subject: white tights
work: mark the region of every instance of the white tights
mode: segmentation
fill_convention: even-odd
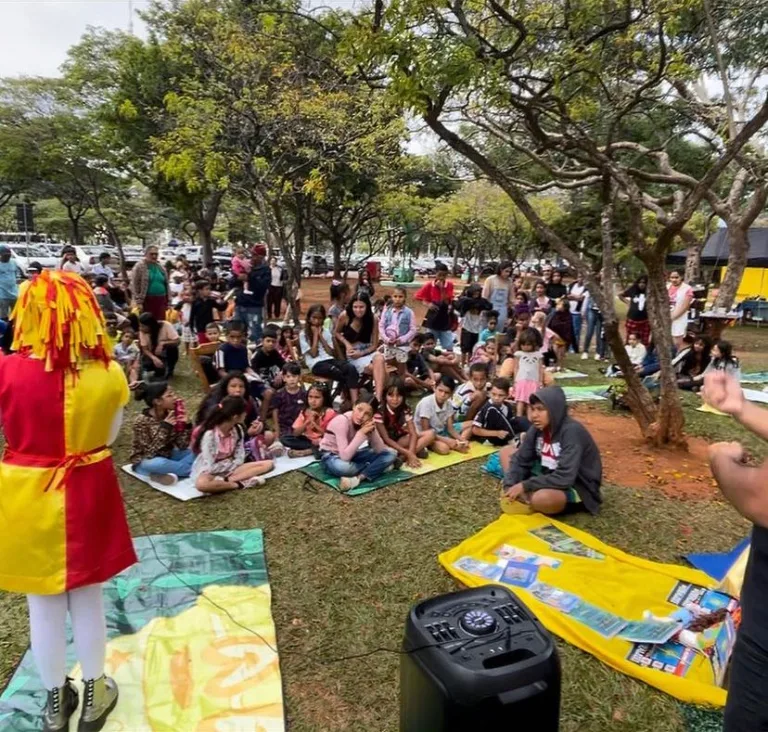
[[[103,676],[106,650],[106,627],[103,604],[102,588],[99,583],[56,595],[28,595],[31,647],[34,659],[44,685],[47,690],[64,685],[66,674],[66,616],[69,611],[72,625],[76,655],[81,665],[84,680],[95,679]]]

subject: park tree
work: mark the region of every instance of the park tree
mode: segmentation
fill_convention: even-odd
[[[421,117],[435,134],[507,193],[539,237],[583,275],[604,317],[607,340],[627,379],[629,404],[645,435],[656,443],[684,444],[684,421],[671,362],[670,312],[666,287],[665,258],[699,206],[714,193],[718,181],[768,121],[768,101],[760,99],[734,136],[722,135],[715,141],[711,163],[700,178],[673,168],[667,139],[652,147],[636,142],[624,127],[654,110],[672,105],[679,97],[671,90],[674,79],[696,77],[694,65],[703,37],[703,28],[683,29],[680,19],[693,3],[655,0],[571,4],[486,0],[469,5],[460,0],[379,1],[350,27],[347,44],[351,67],[364,69],[372,81],[386,75],[388,90]],[[615,213],[619,203],[627,208],[629,245],[649,274],[648,300],[654,340],[659,350],[661,392],[658,407],[635,375],[624,351],[614,304]],[[584,256],[543,220],[531,203],[531,195],[551,190],[570,191],[591,188],[600,198],[601,278]],[[486,154],[489,140],[527,158],[536,175],[532,180],[524,166],[507,167]]]
[[[213,232],[225,192],[220,185],[208,184],[203,174],[182,176],[170,174],[165,159],[158,157],[155,142],[174,125],[173,110],[174,90],[190,77],[195,78],[206,72],[193,54],[178,53],[157,35],[160,30],[156,16],[152,16],[149,39],[144,40],[122,32],[92,29],[70,51],[64,68],[66,84],[76,92],[83,106],[97,123],[104,147],[110,151],[113,167],[125,178],[151,193],[166,213],[169,206],[176,211],[181,230],[202,246],[204,262],[211,263],[213,250]],[[123,201],[133,200],[124,196]]]
[[[537,248],[538,240],[530,224],[503,190],[484,179],[465,182],[459,190],[435,203],[427,218],[427,231],[433,236],[442,240],[454,258],[454,267],[460,258],[470,261],[474,259],[507,260],[519,265],[530,250]],[[532,199],[532,204],[543,220],[552,223],[564,214],[563,208],[557,200],[551,196]]]

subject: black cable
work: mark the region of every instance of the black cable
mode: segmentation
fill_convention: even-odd
[[[394,649],[383,647],[379,647],[365,652],[327,659],[318,659],[316,655],[318,649],[310,652],[290,651],[281,654],[257,631],[241,623],[224,607],[199,590],[188,583],[160,558],[159,554],[140,512],[124,496],[124,502],[136,516],[143,532],[151,547],[157,561],[167,572],[198,597],[204,599],[223,613],[235,625],[258,638],[279,658],[285,658],[289,656],[305,656],[322,665],[331,664],[368,657],[378,653],[390,653],[396,655],[408,655],[421,650],[438,647],[451,643],[455,643],[457,639],[452,639],[445,641],[439,641],[407,650]],[[461,647],[461,649],[476,638],[470,638]]]

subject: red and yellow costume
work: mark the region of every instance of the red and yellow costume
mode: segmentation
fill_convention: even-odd
[[[120,490],[107,442],[115,419],[128,400],[129,390],[121,367],[110,359],[111,348],[101,312],[88,284],[73,272],[46,271],[23,285],[13,315],[15,323],[14,354],[0,358],[0,414],[7,443],[0,465],[0,589],[29,594],[57,594],[105,581],[136,561]]]

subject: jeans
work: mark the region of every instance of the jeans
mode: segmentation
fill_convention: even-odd
[[[263,314],[264,306],[252,307],[236,306],[235,311],[235,320],[243,323],[247,326],[249,335],[249,340],[255,343],[261,340],[262,336]]]
[[[603,334],[603,317],[600,312],[590,309],[587,315],[587,329],[586,336],[583,348],[584,352],[588,352],[593,333],[595,334],[596,340],[596,352],[602,359],[605,355],[605,344]]]
[[[179,359],[179,349],[177,344],[167,344],[163,349],[163,353],[159,356],[163,365],[159,367],[155,366],[154,362],[146,356],[142,356],[142,366],[145,372],[152,373],[156,379],[169,379],[174,375],[175,369]]]
[[[142,475],[158,474],[159,475],[172,473],[181,478],[186,478],[190,476],[195,457],[192,450],[174,448],[170,458],[161,457],[147,458],[144,459],[134,467],[135,471]]]
[[[280,314],[283,295],[283,285],[277,286],[270,285],[266,296],[267,318],[279,318]]]
[[[454,336],[453,331],[441,331],[430,329],[431,332],[442,349],[446,351],[452,351],[454,344]]]
[[[571,348],[574,353],[579,353],[579,346],[582,324],[582,314],[572,312],[571,315],[573,332],[574,336],[574,341]]]
[[[766,697],[764,680],[768,662],[768,653],[741,630],[738,634],[731,663],[730,682],[727,703],[725,708],[723,732],[761,732],[768,729],[768,698]]]
[[[394,462],[396,458],[396,454],[388,449],[381,452],[377,452],[370,448],[364,448],[357,451],[351,461],[345,461],[333,453],[324,453],[322,457],[322,465],[328,473],[336,477],[351,477],[358,476],[373,481],[384,473]]]

